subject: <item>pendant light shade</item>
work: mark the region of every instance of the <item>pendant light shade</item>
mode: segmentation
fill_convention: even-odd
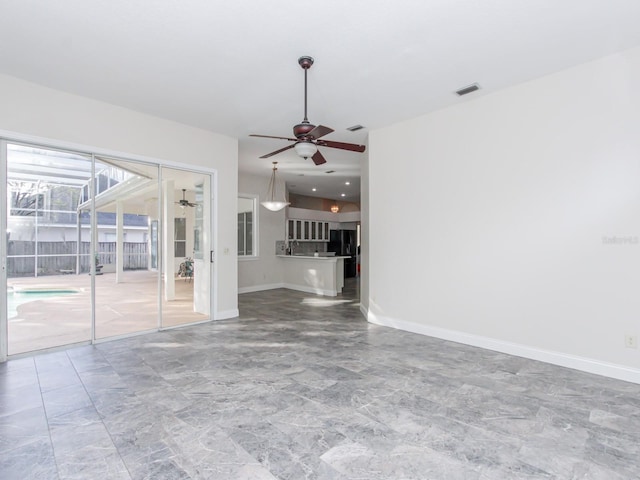
[[[298,141],[294,146],[296,153],[301,157],[305,159],[311,157],[315,154],[317,150],[317,146],[313,143],[308,141]]]
[[[331,212],[334,213],[338,213],[339,211],[339,207],[335,202],[330,208]]]
[[[277,211],[281,210],[291,203],[286,201],[283,191],[282,197],[279,198],[276,194],[277,184],[276,180],[277,162],[273,162],[273,166],[272,173],[265,198],[265,201],[261,202],[261,205],[271,211]]]

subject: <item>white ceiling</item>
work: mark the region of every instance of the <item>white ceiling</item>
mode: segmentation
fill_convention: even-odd
[[[240,146],[240,170],[269,177],[272,159],[279,161],[279,171],[296,193],[336,198],[344,191],[351,200],[359,198],[359,154],[323,148],[328,163],[318,167],[289,151],[266,160],[257,157],[287,145],[286,141],[250,138],[249,133],[291,137],[291,127],[303,119],[303,72],[296,60],[303,54],[316,58],[309,74],[309,121],[336,129],[326,139],[365,144],[368,130],[382,127],[619,51],[640,45],[640,0],[621,0],[328,0],[315,4],[293,0],[152,0],[0,0],[0,72],[64,91],[90,97],[239,138]],[[452,91],[475,82],[481,84],[483,90],[459,99]],[[354,123],[368,128],[354,133],[344,130]]]

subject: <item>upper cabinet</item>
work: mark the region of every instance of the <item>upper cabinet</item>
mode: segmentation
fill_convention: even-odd
[[[287,229],[286,236],[289,240],[308,241],[329,241],[329,237],[330,223],[322,221],[290,219],[287,222]]]

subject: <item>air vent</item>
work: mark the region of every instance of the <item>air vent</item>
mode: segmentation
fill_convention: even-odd
[[[475,83],[468,86],[462,88],[456,91],[456,95],[463,96],[469,94],[480,89],[480,86],[476,83]]]
[[[325,172],[327,174],[331,174],[336,172],[334,170],[330,170]]]
[[[358,124],[347,128],[348,131],[354,132],[362,129],[366,127],[363,126]]]

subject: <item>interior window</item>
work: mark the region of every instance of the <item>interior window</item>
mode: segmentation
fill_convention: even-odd
[[[177,258],[186,257],[186,219],[184,218],[178,217],[174,219],[175,223],[174,237],[174,256]]]
[[[238,240],[237,253],[239,257],[257,256],[256,241],[257,221],[257,196],[243,195],[238,197]]]

